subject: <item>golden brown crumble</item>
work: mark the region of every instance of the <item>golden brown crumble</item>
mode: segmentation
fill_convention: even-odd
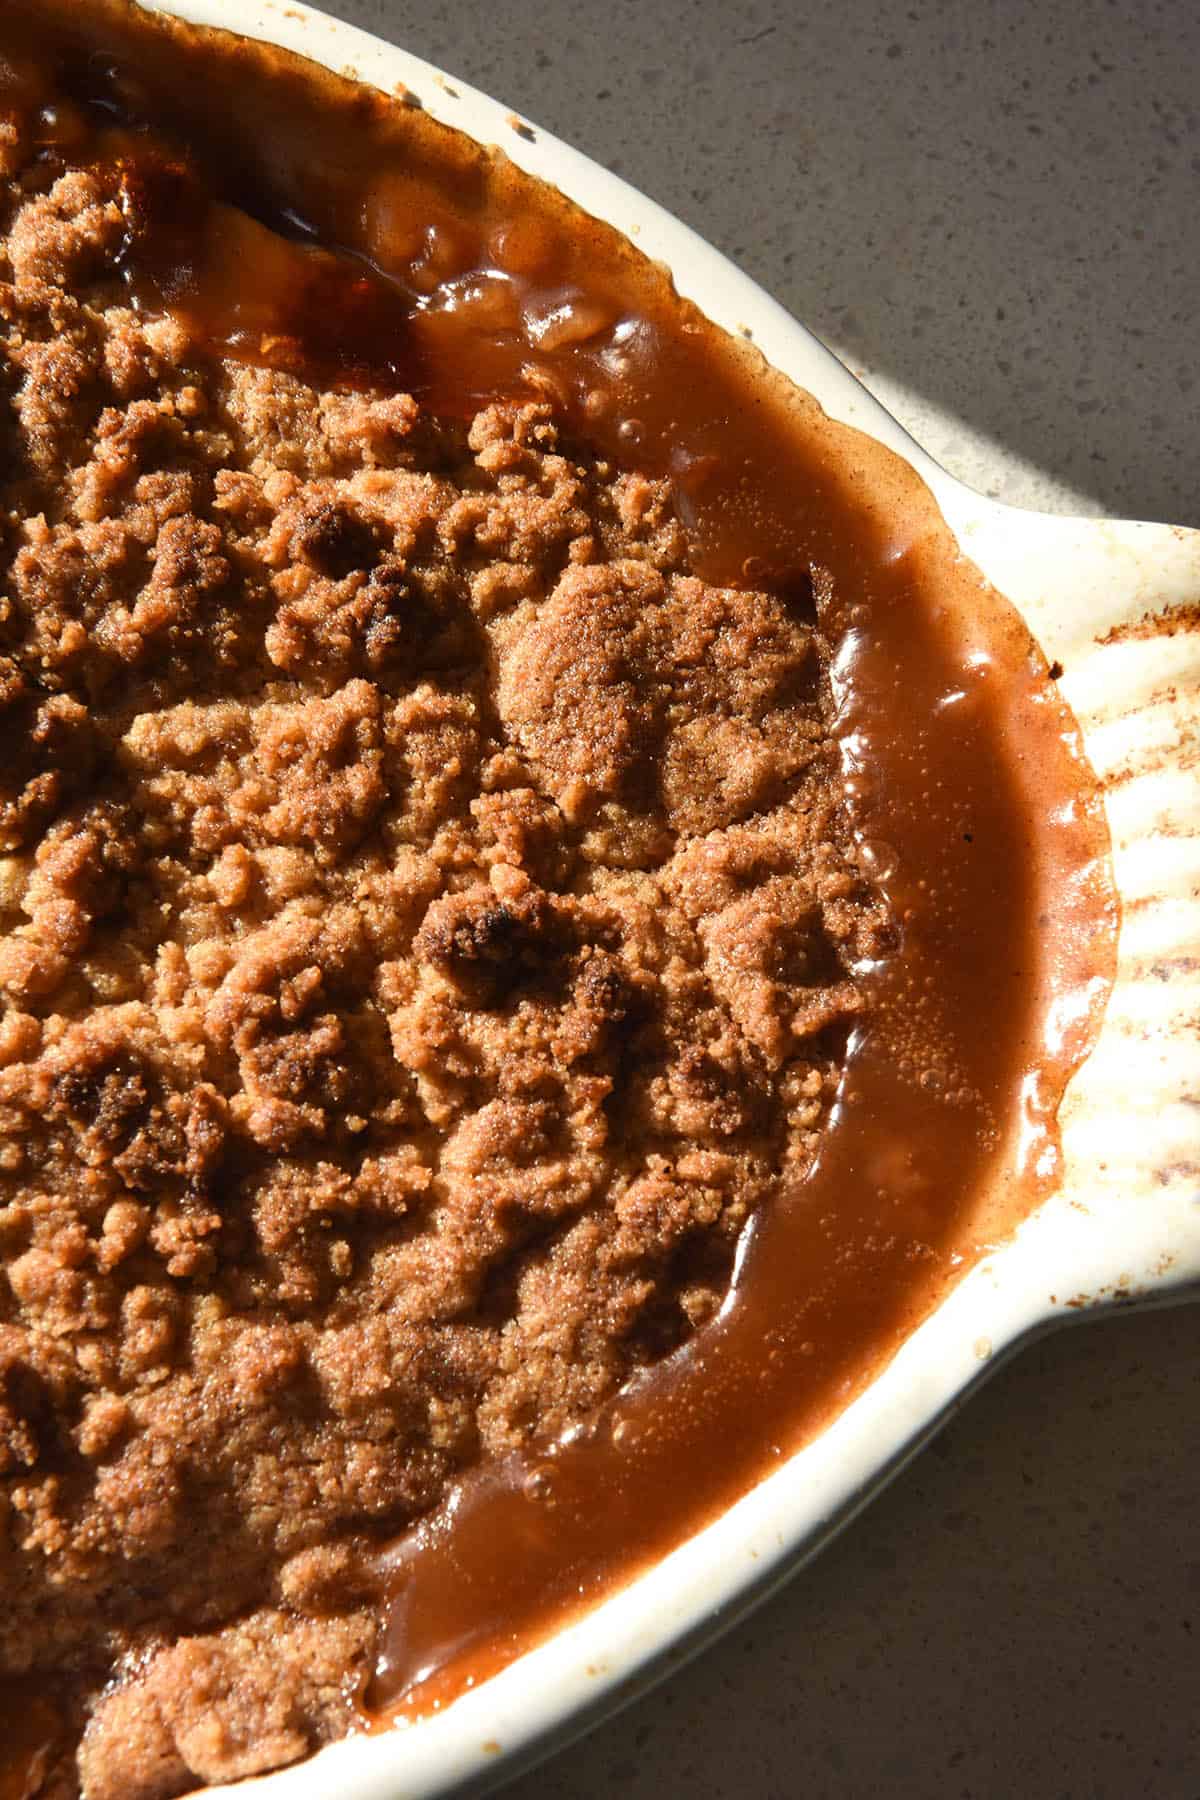
[[[80,169],[53,178],[9,141],[0,295],[3,322],[0,868],[0,1674],[54,1676],[65,1725],[46,1794],[150,1800],[290,1762],[346,1728],[372,1660],[375,1629],[361,1553],[430,1507],[463,1466],[574,1424],[719,1306],[741,1224],[811,1157],[858,994],[852,971],[877,949],[884,920],[856,873],[836,799],[824,649],[810,599],[710,587],[694,577],[668,483],[618,470],[561,437],[547,404],[492,405],[466,426],[429,416],[406,394],[323,392],[290,375],[198,355],[172,319],[135,314],[116,271],[125,226],[111,176]]]

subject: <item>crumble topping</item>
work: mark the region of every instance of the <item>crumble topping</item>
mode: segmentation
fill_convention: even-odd
[[[854,974],[889,928],[856,866],[839,804],[824,645],[810,586],[786,595],[709,586],[695,576],[668,483],[614,467],[564,436],[548,403],[513,400],[460,422],[432,416],[406,394],[337,391],[197,350],[177,322],[132,311],[119,271],[126,224],[111,172],[47,166],[10,138],[0,263],[3,594],[0,611],[0,1567],[0,1678],[51,1678],[64,1725],[44,1794],[149,1800],[288,1763],[346,1729],[372,1663],[375,1630],[365,1552],[431,1507],[462,1468],[574,1424],[715,1313],[746,1217],[810,1164],[860,994]]]

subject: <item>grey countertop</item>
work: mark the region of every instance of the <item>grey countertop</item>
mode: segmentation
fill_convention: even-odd
[[[445,0],[323,0],[326,6],[478,85],[621,173],[719,245],[836,350],[940,461],[978,488],[1030,507],[1200,523],[1200,410],[1197,293],[1200,288],[1200,11],[1193,0],[612,0],[518,0],[468,7]],[[1200,1306],[1093,1323],[1024,1352],[818,1562],[687,1671],[508,1791],[509,1800],[660,1800],[670,1797],[950,1796],[954,1800],[1110,1800],[1145,1794],[1180,1800],[1200,1796],[1200,1410],[1197,1400]]]

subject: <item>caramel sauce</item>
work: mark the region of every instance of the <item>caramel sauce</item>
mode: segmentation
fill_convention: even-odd
[[[7,1684],[0,1696],[0,1800],[31,1800],[39,1791],[52,1755],[63,1734],[63,1721],[55,1706],[40,1693],[32,1680]]]
[[[135,305],[174,312],[198,349],[297,370],[317,380],[406,389],[436,410],[464,416],[492,398],[539,391],[554,399],[572,431],[618,462],[672,478],[698,573],[712,581],[780,586],[816,565],[833,577],[821,624],[840,648],[833,674],[846,790],[866,867],[901,924],[897,949],[867,973],[872,1007],[851,1041],[837,1103],[812,1172],[746,1228],[727,1305],[680,1351],[638,1378],[576,1436],[468,1473],[438,1512],[380,1555],[378,1574],[387,1627],[371,1708],[387,1717],[439,1707],[683,1541],[816,1433],[860,1391],[971,1263],[1044,1197],[1057,1180],[1056,1106],[1094,1037],[1115,966],[1116,915],[1102,809],[1072,721],[1022,620],[963,558],[921,480],[891,452],[827,417],[751,351],[715,329],[626,241],[505,161],[414,111],[274,49],[141,16],[121,3],[75,7],[58,0],[37,9],[37,59],[53,50],[79,116],[54,128],[118,170],[130,234],[123,273]],[[10,100],[46,108],[19,46],[24,4],[9,8]]]

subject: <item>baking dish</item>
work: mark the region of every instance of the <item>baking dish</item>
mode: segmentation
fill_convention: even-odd
[[[819,1441],[637,1584],[436,1720],[330,1750],[313,1763],[267,1779],[271,1795],[438,1793],[467,1779],[492,1780],[516,1758],[631,1692],[668,1648],[699,1641],[814,1549],[925,1436],[1001,1352],[1072,1307],[1182,1292],[1200,1268],[1200,1222],[1194,1197],[1197,1127],[1187,1096],[1192,1074],[1187,1022],[1198,1010],[1187,950],[1195,941],[1195,784],[1187,769],[1187,734],[1194,723],[1195,639],[1140,621],[1200,598],[1198,536],[1162,528],[1041,519],[982,501],[938,471],[825,351],[713,251],[619,182],[484,99],[392,48],[296,7],[179,4],[171,11],[262,35],[390,89],[402,83],[434,114],[505,150],[671,266],[679,287],[728,329],[742,330],[831,413],[896,449],[928,482],[967,555],[1017,603],[1049,657],[1063,663],[1065,693],[1081,719],[1093,760],[1105,778],[1126,916],[1120,980],[1102,1040],[1064,1109],[1067,1181],[1017,1238],[974,1270],[868,1391]]]

